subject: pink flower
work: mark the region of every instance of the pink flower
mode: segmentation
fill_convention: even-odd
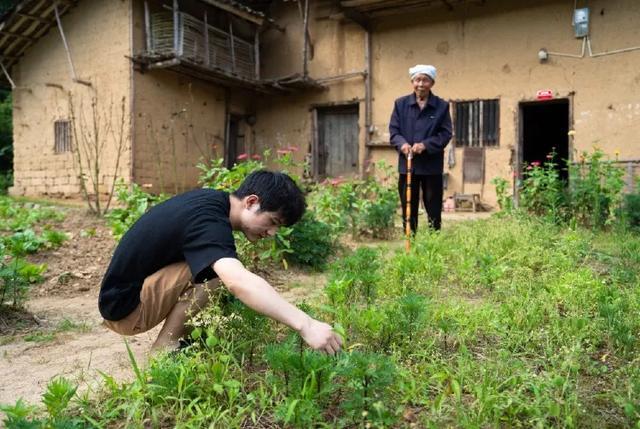
[[[551,154],[549,154],[545,157],[548,159],[552,159],[553,157],[553,155]]]
[[[254,160],[261,160],[262,157],[258,154],[255,154],[250,157]]]
[[[531,162],[531,164],[533,167],[537,167],[540,166],[540,162],[538,161],[535,161]]]
[[[300,149],[296,146],[289,146],[287,149],[292,152],[296,152]]]
[[[237,160],[245,160],[249,157],[247,153],[243,153],[237,156]]]
[[[531,170],[534,168],[530,165],[526,167],[527,170]]]
[[[517,178],[518,174],[516,171],[512,171],[514,172],[512,174],[514,178]]]
[[[291,152],[289,149],[278,149],[276,154],[283,155],[287,154]]]

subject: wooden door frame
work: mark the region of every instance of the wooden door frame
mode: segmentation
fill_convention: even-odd
[[[310,110],[311,114],[311,124],[312,128],[311,133],[311,141],[312,171],[312,176],[315,182],[320,180],[319,173],[319,145],[318,110],[329,110],[332,108],[341,108],[354,107],[358,114],[358,120],[357,124],[359,127],[360,113],[360,104],[362,100],[358,99],[353,99],[353,100],[334,102],[311,104]],[[358,151],[360,151],[360,141],[358,141]],[[361,162],[358,158],[358,164]]]
[[[517,127],[517,142],[515,146],[515,155],[513,161],[516,164],[512,166],[515,176],[513,182],[513,197],[515,206],[518,207],[519,203],[519,188],[518,184],[522,179],[522,170],[524,147],[524,127],[523,106],[560,103],[560,101],[568,103],[568,126],[569,130],[574,130],[574,98],[575,92],[571,91],[565,95],[559,95],[551,100],[540,100],[536,98],[526,98],[518,101]],[[568,163],[573,162],[573,152],[574,150],[572,138],[568,138]]]

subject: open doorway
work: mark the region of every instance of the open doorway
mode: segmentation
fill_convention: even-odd
[[[243,116],[229,113],[226,126],[226,161],[225,163],[227,168],[232,168],[234,164],[238,162],[236,157],[245,151],[245,138],[242,123]]]
[[[570,107],[568,99],[560,99],[547,101],[525,102],[520,103],[521,144],[520,149],[521,156],[519,168],[522,168],[522,164],[529,164],[533,162],[539,162],[543,164],[549,160],[548,155],[555,151],[554,162],[557,166],[560,176],[564,180],[568,179],[567,161],[569,157],[569,139],[568,135],[570,119]]]

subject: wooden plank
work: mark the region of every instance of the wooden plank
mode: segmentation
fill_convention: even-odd
[[[173,46],[175,54],[179,56],[180,55],[179,36],[179,17],[178,4],[178,0],[173,0],[173,7],[172,11],[173,15]]]
[[[235,73],[236,64],[235,57],[235,43],[234,39],[232,22],[230,19],[229,24],[229,36],[231,51],[232,69]]]
[[[25,40],[32,41],[32,42],[36,40],[34,37],[28,36],[20,33],[10,32],[12,31],[2,30],[4,31],[0,31],[0,35],[5,35],[13,37],[20,38]]]
[[[260,79],[260,63],[259,42],[259,31],[257,28],[255,33],[254,40],[254,52],[255,74],[255,79],[258,80]]]
[[[465,147],[463,153],[463,183],[484,183],[484,148],[480,147]]]
[[[310,0],[305,0],[303,20],[303,30],[304,34],[303,39],[304,39],[303,54],[303,76],[306,77],[308,76],[308,48],[309,44],[308,29],[309,2]]]
[[[151,31],[151,27],[149,9],[148,1],[144,0],[144,13],[145,35],[145,40],[146,46],[145,50],[150,53],[153,49],[152,44]]]
[[[45,24],[46,24],[52,21],[41,17],[25,13],[17,12],[16,15],[35,21]]]
[[[205,51],[204,58],[205,65],[209,66],[210,62],[209,38],[208,21],[208,16],[206,11],[205,10],[203,19],[204,27],[204,47]]]

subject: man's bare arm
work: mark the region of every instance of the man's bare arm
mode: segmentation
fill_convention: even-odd
[[[282,323],[297,331],[312,349],[322,350],[332,355],[341,348],[341,340],[332,330],[331,326],[310,317],[304,312],[288,302],[261,277],[247,270],[240,261],[234,258],[223,258],[213,263],[213,269],[230,292],[246,305],[255,311]]]

